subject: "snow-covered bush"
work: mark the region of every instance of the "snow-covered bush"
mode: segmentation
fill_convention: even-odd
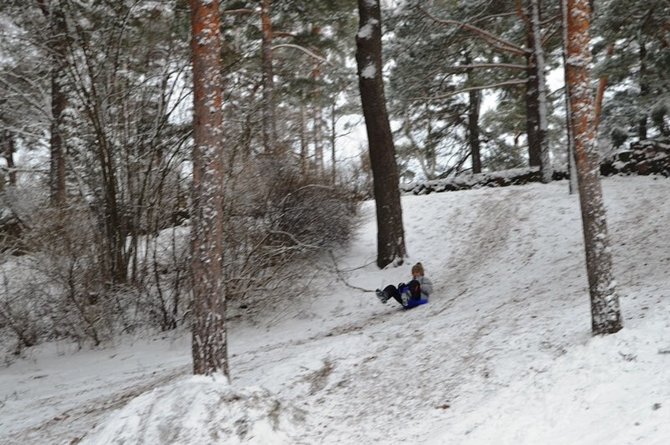
[[[322,177],[301,173],[296,167],[285,165],[270,158],[260,158],[235,165],[229,177],[224,204],[224,240],[223,269],[227,298],[234,303],[233,308],[241,306],[250,310],[273,304],[273,296],[297,295],[306,283],[304,263],[310,260],[310,256],[330,247],[347,241],[355,225],[358,202],[354,195],[344,187],[335,187]]]
[[[30,228],[24,236],[24,243],[28,247],[30,264],[33,274],[41,282],[40,291],[45,296],[51,317],[51,325],[48,338],[73,338],[80,342],[91,341],[95,346],[110,336],[123,308],[114,290],[109,288],[105,280],[104,263],[101,259],[100,242],[95,229],[95,222],[86,208],[72,207],[68,209],[56,210],[45,208],[33,213],[30,220]]]
[[[32,281],[28,281],[25,286],[18,289],[14,288],[16,284],[10,277],[7,271],[3,270],[0,292],[3,296],[0,300],[0,336],[3,329],[6,337],[10,337],[16,340],[11,350],[14,354],[19,354],[23,348],[34,346],[47,328],[46,324],[42,322],[48,315],[44,311],[45,306],[42,293],[36,292],[37,288],[30,289]]]
[[[124,219],[121,243],[103,222],[106,213],[95,198],[79,200],[70,196],[67,208],[52,208],[42,187],[25,185],[19,190],[3,194],[3,208],[9,208],[13,220],[20,221],[22,230],[11,246],[20,245],[29,275],[12,277],[0,313],[0,330],[16,339],[21,348],[46,340],[69,338],[81,343],[97,345],[121,332],[144,330],[169,330],[189,322],[190,297],[189,223],[186,202],[147,212],[155,218],[150,221],[140,218]],[[357,199],[347,188],[334,186],[324,177],[303,174],[296,167],[261,157],[230,163],[224,199],[224,220],[223,279],[232,314],[240,308],[246,314],[278,304],[277,296],[298,295],[306,284],[304,263],[314,254],[348,239],[356,222]],[[113,272],[121,264],[127,268],[127,273]],[[7,255],[17,251],[5,243]],[[184,208],[176,219],[169,213]],[[115,254],[124,256],[117,263]]]

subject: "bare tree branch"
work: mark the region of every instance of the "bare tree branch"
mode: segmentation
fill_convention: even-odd
[[[424,14],[435,22],[446,26],[451,25],[458,26],[480,36],[484,40],[492,46],[501,50],[524,56],[530,53],[530,50],[526,49],[500,37],[494,35],[486,31],[471,24],[461,22],[449,19],[441,19],[431,14],[419,6],[418,9]]]
[[[244,15],[253,14],[256,12],[252,9],[245,8],[242,8],[238,9],[233,9],[221,11],[223,15]]]
[[[322,62],[324,62],[332,66],[336,66],[331,63],[331,62],[324,58],[305,48],[299,45],[286,43],[275,45],[272,48],[273,51],[280,48],[290,48],[297,49],[314,58]]]
[[[456,65],[448,68],[452,69],[461,70],[484,68],[500,68],[513,69],[524,70],[528,69],[528,65],[523,64],[501,63],[478,63],[480,64]]]
[[[478,18],[471,23],[477,23],[492,19],[506,17],[515,16],[518,14],[515,12],[507,12],[509,13],[504,13],[485,16],[480,18]]]

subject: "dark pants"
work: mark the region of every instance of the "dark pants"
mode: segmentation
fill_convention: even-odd
[[[406,284],[409,289],[412,300],[419,300],[421,297],[421,291],[420,284],[417,280],[413,280]],[[384,293],[395,299],[399,304],[403,305],[401,297],[401,290],[393,285],[389,285],[384,288]]]

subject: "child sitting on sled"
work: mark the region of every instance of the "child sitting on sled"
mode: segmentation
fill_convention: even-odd
[[[425,276],[423,265],[419,262],[414,265],[411,270],[412,280],[408,283],[401,283],[397,286],[389,285],[385,287],[383,291],[378,288],[375,293],[382,303],[386,303],[392,297],[405,308],[410,308],[427,303],[432,290],[432,282]]]

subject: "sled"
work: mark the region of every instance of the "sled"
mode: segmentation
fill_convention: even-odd
[[[407,304],[407,306],[404,306],[403,309],[408,310],[428,303],[430,301],[426,299],[424,299],[414,300],[410,299]]]

